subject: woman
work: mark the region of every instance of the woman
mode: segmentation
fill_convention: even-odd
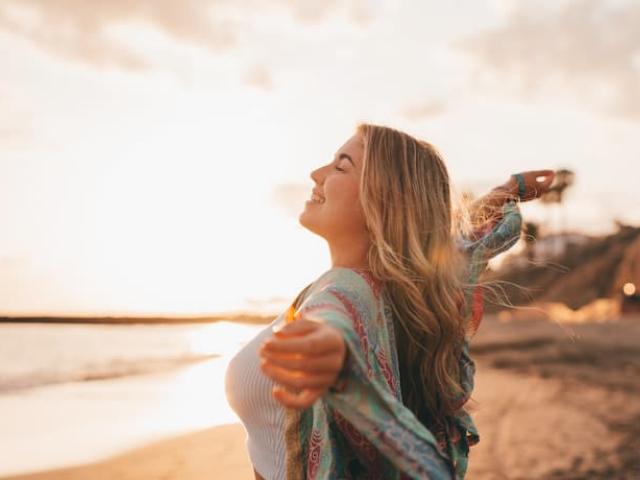
[[[468,342],[480,323],[482,291],[475,285],[489,258],[513,245],[520,235],[521,219],[516,201],[534,198],[547,190],[554,174],[548,170],[517,175],[470,207],[474,227],[465,236],[455,237],[448,173],[441,158],[432,145],[391,128],[361,123],[354,135],[340,148],[332,162],[312,172],[315,188],[298,220],[303,226],[327,240],[333,265],[299,294],[292,306],[252,340],[230,362],[226,377],[227,397],[248,431],[247,446],[257,479],[430,478],[438,479],[463,478],[467,468],[468,448],[479,440],[475,425],[463,408],[471,393],[475,366],[468,353]]]

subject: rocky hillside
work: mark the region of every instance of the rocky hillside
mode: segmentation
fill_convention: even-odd
[[[487,281],[498,280],[500,288],[512,304],[521,305],[558,302],[564,304],[572,309],[578,309],[599,299],[621,297],[623,284],[634,283],[640,290],[640,227],[621,226],[618,232],[609,236],[592,238],[581,244],[569,244],[563,253],[553,258],[533,261],[527,260],[526,253],[508,259],[498,271],[488,271],[484,277]],[[490,294],[487,298],[486,311],[499,311],[503,307],[498,305],[503,299]]]

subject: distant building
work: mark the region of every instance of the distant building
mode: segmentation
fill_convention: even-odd
[[[565,254],[569,248],[585,245],[594,237],[579,233],[560,233],[558,234],[552,234],[537,238],[531,247],[534,260],[554,258]]]
[[[638,237],[626,250],[615,275],[613,286],[615,293],[617,290],[617,295],[621,296],[621,313],[640,313],[640,237]]]
[[[536,235],[536,238],[526,242],[526,255],[514,255],[509,260],[510,266],[518,268],[524,268],[532,262],[541,262],[563,256],[572,249],[576,249],[587,244],[595,238],[581,233],[559,233],[541,236]]]
[[[640,228],[621,225],[616,233],[601,237],[594,237],[573,233],[543,237],[527,246],[536,250],[533,258],[527,250],[506,260],[501,268],[487,273],[484,279],[502,281],[501,292],[513,305],[525,305],[533,303],[561,303],[575,311],[601,300],[614,300],[620,313],[640,313]],[[502,297],[496,296],[494,308],[499,309],[504,303]],[[490,311],[492,307],[488,300],[486,309]]]
[[[640,294],[635,289],[635,284],[634,287],[634,293],[630,294],[623,292],[622,296],[621,309],[621,313],[640,313]]]

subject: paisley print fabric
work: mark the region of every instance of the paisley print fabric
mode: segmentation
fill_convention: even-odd
[[[391,480],[414,479],[463,479],[467,470],[469,447],[479,442],[479,435],[471,416],[463,409],[473,390],[475,365],[469,354],[469,342],[477,330],[482,314],[482,290],[467,291],[463,307],[469,319],[468,332],[460,360],[462,383],[465,393],[460,399],[460,409],[450,421],[447,431],[430,432],[402,402],[397,354],[391,312],[382,295],[383,286],[367,272],[353,268],[335,267],[325,272],[305,290],[297,303],[300,314],[312,314],[342,331],[347,347],[347,360],[336,385],[310,407],[301,411],[287,409],[285,426],[286,458],[286,476],[288,480],[317,479],[370,479]],[[477,280],[491,257],[511,247],[520,238],[521,218],[516,202],[505,204],[499,217],[468,238],[461,239],[460,244],[468,259],[468,277],[472,283]]]

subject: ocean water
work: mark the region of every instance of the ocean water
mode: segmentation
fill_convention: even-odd
[[[226,402],[224,390],[224,373],[230,356],[267,325],[251,325],[223,321],[212,324],[151,325],[0,324],[0,443],[3,447],[0,456],[0,477],[100,460],[165,437],[239,421]]]
[[[0,325],[0,394],[18,389],[60,383],[95,380],[162,371],[190,363],[228,354],[236,349],[257,330],[256,326],[227,322],[205,325],[159,325],[29,324],[9,323]]]

